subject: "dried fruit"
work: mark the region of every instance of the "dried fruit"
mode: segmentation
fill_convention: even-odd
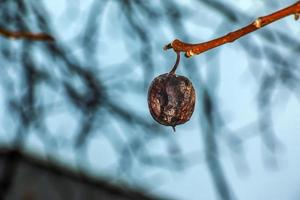
[[[175,132],[175,126],[187,122],[191,117],[194,110],[195,102],[195,91],[191,82],[189,79],[183,76],[179,76],[175,74],[175,71],[179,62],[179,57],[177,57],[176,63],[170,73],[160,75],[153,80],[149,88],[148,93],[148,104],[150,112],[152,116],[155,120],[161,124],[168,126],[172,126]]]

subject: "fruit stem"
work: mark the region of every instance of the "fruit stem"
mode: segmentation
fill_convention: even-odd
[[[180,60],[180,52],[178,51],[176,51],[177,56],[176,61],[172,69],[169,73],[170,74],[175,74],[175,72],[179,64]]]

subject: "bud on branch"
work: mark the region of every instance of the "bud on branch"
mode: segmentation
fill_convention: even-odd
[[[300,0],[298,2],[292,5],[271,14],[266,16],[260,17],[250,24],[244,27],[233,32],[231,32],[226,35],[210,41],[202,43],[196,44],[190,44],[183,42],[176,38],[172,43],[167,44],[164,48],[164,50],[172,49],[176,52],[185,52],[185,56],[188,57],[199,54],[224,44],[233,42],[238,39],[247,34],[255,31],[263,27],[280,19],[290,15],[294,15],[296,21],[300,16]]]

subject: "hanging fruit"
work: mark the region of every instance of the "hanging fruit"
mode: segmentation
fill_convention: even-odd
[[[177,59],[175,64],[171,71],[168,73],[160,75],[153,80],[149,88],[148,93],[148,104],[150,112],[153,118],[159,123],[166,126],[171,126],[175,132],[175,126],[187,122],[191,117],[193,113],[195,105],[195,91],[191,82],[188,78],[176,74],[175,72],[179,63],[180,59],[180,53],[177,53]]]

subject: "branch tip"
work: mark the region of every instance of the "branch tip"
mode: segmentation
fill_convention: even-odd
[[[300,18],[300,11],[299,13],[295,13],[294,18],[296,21]]]
[[[166,45],[163,47],[163,50],[167,50],[173,48],[172,45],[172,43],[170,43]]]

